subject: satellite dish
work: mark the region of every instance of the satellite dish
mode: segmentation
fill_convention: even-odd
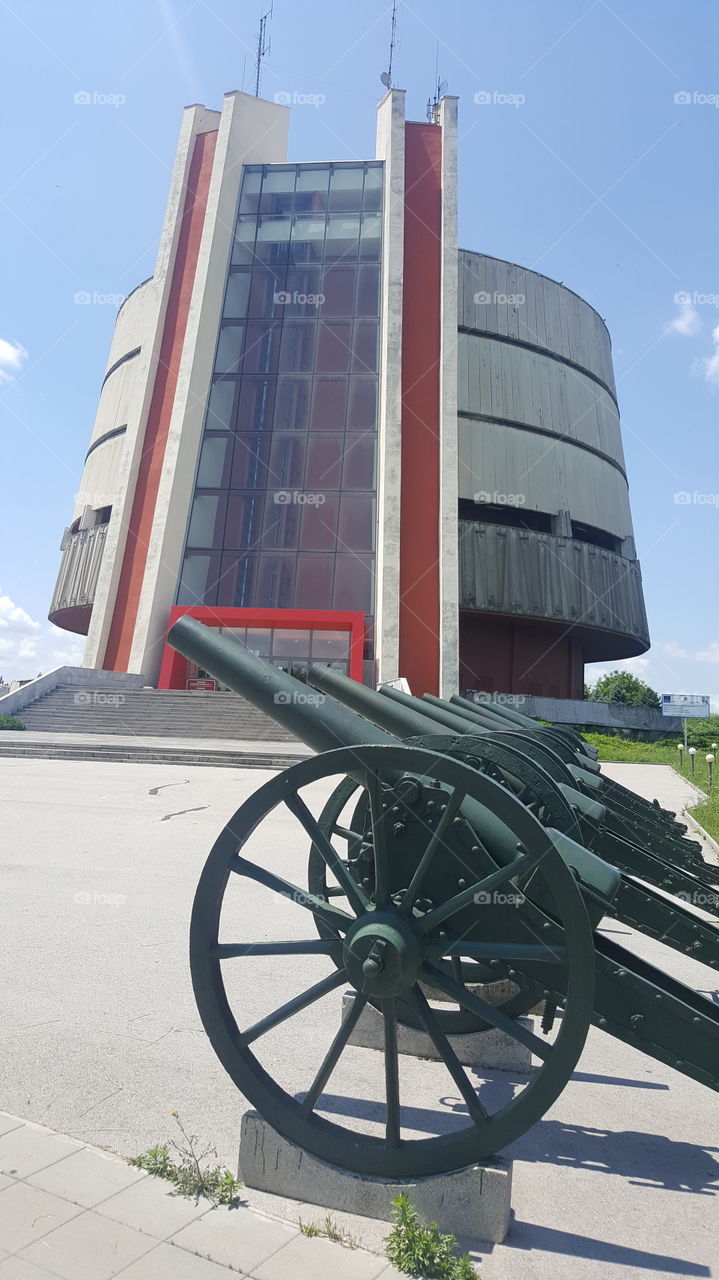
[[[391,87],[391,78],[389,72],[383,72],[380,77],[381,83],[389,90]]]

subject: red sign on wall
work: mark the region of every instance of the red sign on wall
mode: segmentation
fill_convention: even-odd
[[[205,679],[197,678],[186,680],[186,690],[216,691],[216,680],[207,678]]]

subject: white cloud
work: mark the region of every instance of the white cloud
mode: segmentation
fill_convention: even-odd
[[[691,301],[687,300],[678,302],[678,315],[665,326],[665,333],[677,333],[683,336],[693,336],[701,327],[701,322],[698,311]]]
[[[19,342],[13,342],[0,338],[0,382],[11,381],[15,374],[20,370],[23,360],[27,358],[28,352]]]
[[[646,680],[650,665],[650,660],[642,655],[611,662],[588,664],[585,669],[585,676],[587,683],[594,683],[600,678],[616,670],[627,671],[642,680]]]
[[[705,650],[699,651],[695,654],[695,659],[700,662],[715,663],[719,663],[719,642],[713,640]]]
[[[676,659],[688,658],[688,652],[675,641],[668,642],[660,642],[654,646],[669,657]]]
[[[699,359],[695,362],[694,370],[702,375],[708,383],[719,387],[719,325],[712,330],[712,337],[714,349],[711,355]]]
[[[7,680],[34,678],[39,671],[45,672],[62,665],[81,665],[85,642],[83,637],[68,633],[50,624],[37,622],[22,608],[5,595],[0,594],[0,674]]]

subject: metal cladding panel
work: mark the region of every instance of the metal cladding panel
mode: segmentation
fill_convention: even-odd
[[[536,352],[488,337],[462,333],[458,341],[459,377],[459,412],[483,415],[537,427],[574,439],[606,454],[624,467],[624,461],[618,410],[612,397],[592,379],[572,367]]]
[[[486,255],[460,250],[459,259],[458,325],[485,333],[494,334],[547,350],[587,370],[615,390],[609,333],[602,319],[594,309],[576,294],[559,283],[531,270]]]
[[[460,608],[510,615],[520,615],[552,620],[590,628],[600,628],[632,637],[644,647],[649,645],[648,626],[644,607],[639,563],[579,541],[505,526],[459,521],[460,564]]]
[[[93,604],[108,526],[104,524],[76,532],[66,530],[62,545],[62,560],[49,612],[51,617],[57,611]]]

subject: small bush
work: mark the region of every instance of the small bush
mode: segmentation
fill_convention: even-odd
[[[203,1165],[208,1156],[216,1156],[215,1149],[208,1147],[198,1153],[196,1135],[187,1134],[176,1112],[170,1112],[175,1119],[183,1139],[183,1145],[171,1142],[180,1159],[176,1161],[170,1154],[170,1145],[156,1146],[137,1156],[129,1159],[128,1163],[154,1176],[164,1178],[173,1184],[173,1194],[193,1198],[196,1204],[200,1198],[205,1198],[216,1207],[223,1204],[235,1208],[239,1203],[238,1191],[244,1185],[234,1177],[231,1171],[217,1164]]]
[[[421,1224],[416,1211],[406,1193],[400,1193],[392,1202],[394,1227],[385,1242],[387,1257],[401,1271],[408,1275],[426,1280],[477,1280],[477,1273],[468,1254],[457,1255],[457,1241],[454,1235],[440,1233],[437,1223],[430,1223],[427,1228]]]
[[[9,716],[4,714],[0,716],[0,730],[24,730],[26,725],[18,718],[14,716]]]

